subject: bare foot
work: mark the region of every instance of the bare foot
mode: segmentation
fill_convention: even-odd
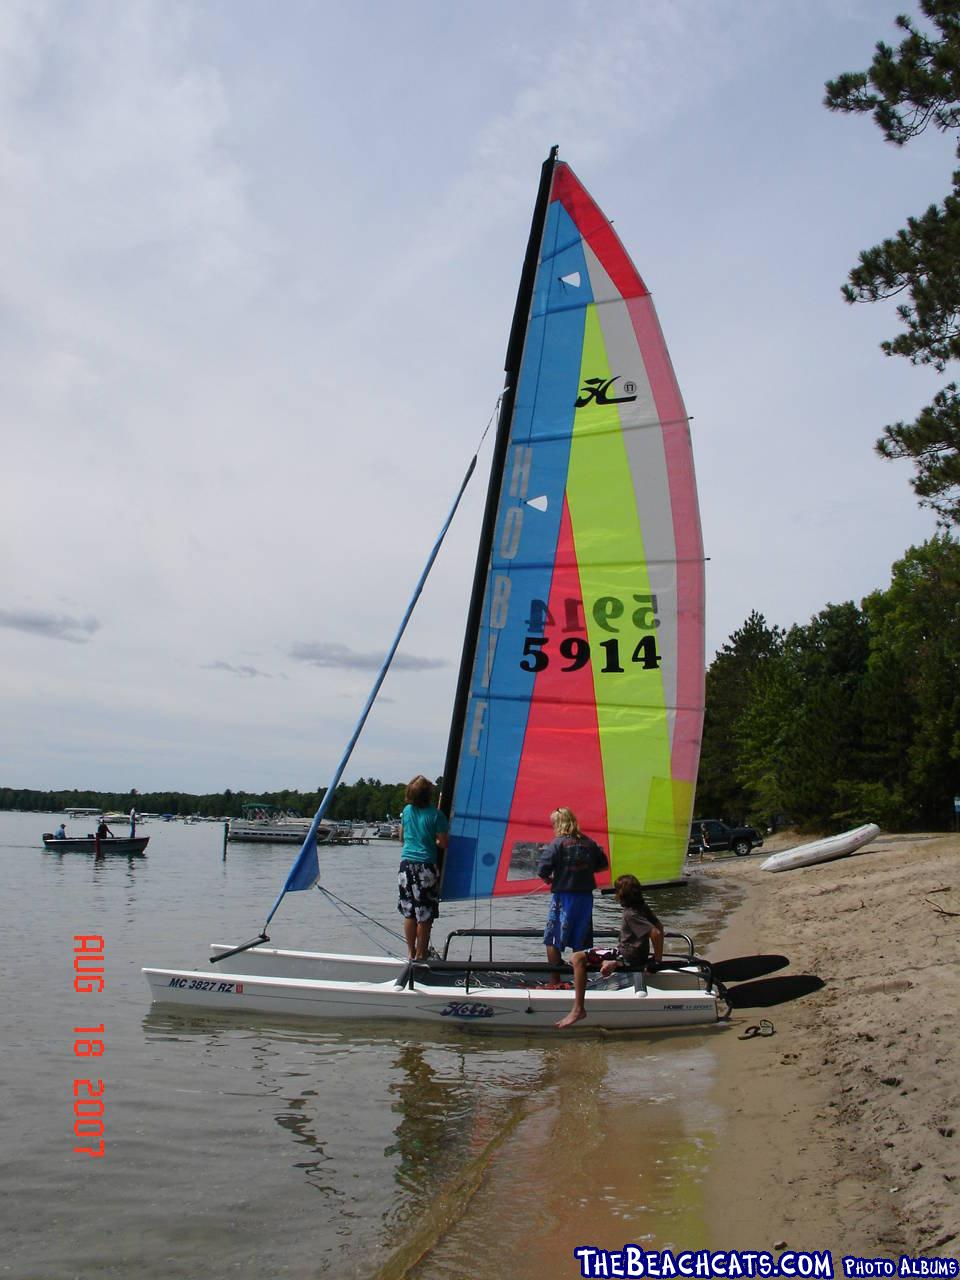
[[[569,1014],[555,1024],[557,1029],[565,1029],[573,1025],[586,1017],[585,1009],[574,1007]]]

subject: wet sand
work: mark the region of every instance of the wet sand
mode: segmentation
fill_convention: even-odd
[[[713,1095],[724,1119],[705,1188],[710,1247],[832,1249],[836,1266],[841,1255],[956,1254],[960,1237],[960,1078],[957,1067],[960,1015],[960,836],[885,836],[848,858],[777,874],[759,870],[765,855],[792,842],[780,839],[756,856],[706,863],[694,872],[746,892],[711,959],[768,951],[790,957],[783,974],[814,974],[826,982],[822,990],[771,1008],[735,1009],[728,1033],[714,1041],[719,1070]],[[765,1016],[775,1023],[776,1035],[740,1040],[743,1030]]]

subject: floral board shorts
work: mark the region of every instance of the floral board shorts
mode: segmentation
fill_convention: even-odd
[[[406,859],[400,862],[398,877],[399,898],[398,910],[406,918],[415,918],[418,923],[428,923],[439,916],[439,870],[436,864],[424,863]]]

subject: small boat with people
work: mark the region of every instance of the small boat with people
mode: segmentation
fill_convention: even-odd
[[[485,511],[481,528],[438,808],[448,823],[438,897],[448,901],[545,893],[539,862],[546,821],[562,797],[606,851],[596,885],[674,883],[681,873],[689,839],[704,705],[704,566],[689,422],[649,292],[609,221],[554,147],[543,165],[509,339]],[[144,968],[154,1002],[192,1009],[339,1019],[397,1020],[531,1030],[584,1025],[585,1029],[645,1030],[715,1024],[725,1008],[722,985],[686,935],[668,934],[666,953],[639,966],[604,959],[586,989],[586,1012],[570,1008],[572,975],[578,999],[586,950],[577,950],[571,967],[548,951],[546,960],[494,955],[494,940],[544,937],[542,930],[455,930],[439,955],[424,954],[416,916],[414,959],[270,949],[267,929],[286,893],[320,888],[317,845],[326,812],[477,462],[475,454],[349,743],[261,932],[247,944],[213,946],[208,969]],[[487,958],[449,954],[457,937],[485,939]]]
[[[78,837],[58,836],[54,833],[43,833],[42,837],[44,848],[53,852],[64,853],[73,852],[92,853],[98,856],[107,854],[114,855],[141,855],[145,852],[150,836],[108,836],[100,837],[95,834]]]
[[[55,833],[44,832],[42,838],[45,849],[58,852],[75,852],[92,853],[99,856],[109,853],[113,854],[140,855],[144,853],[150,837],[137,835],[137,815],[132,809],[129,815],[117,815],[117,820],[129,825],[128,833],[119,836],[110,828],[107,815],[101,816],[95,832],[80,836],[67,836],[65,823],[61,823]]]

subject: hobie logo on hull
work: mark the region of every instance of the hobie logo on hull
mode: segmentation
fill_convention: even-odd
[[[627,394],[619,397],[607,395],[614,382],[619,381],[619,375],[610,378],[604,379],[599,377],[586,379],[579,397],[575,402],[575,408],[582,408],[593,402],[599,405],[607,405],[631,402],[637,399],[636,383],[628,381],[623,384],[623,389]]]
[[[482,1018],[493,1017],[494,1009],[490,1006],[479,1003],[450,1001],[440,1012],[441,1016],[445,1017],[449,1016],[475,1018]]]

